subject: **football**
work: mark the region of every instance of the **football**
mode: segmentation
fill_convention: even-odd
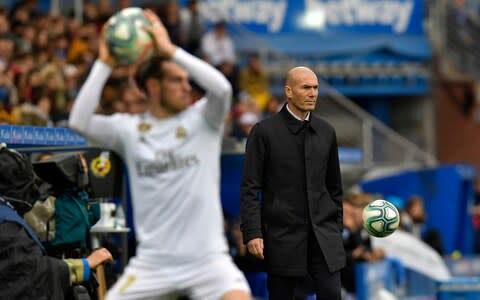
[[[400,221],[400,215],[396,207],[391,203],[385,200],[380,199],[369,203],[364,207],[363,212],[363,225],[366,230],[371,236],[378,237],[385,237],[390,235],[398,228]]]
[[[106,43],[113,56],[121,63],[129,64],[138,63],[153,55],[153,42],[150,33],[143,28],[151,25],[150,21],[145,17],[141,8],[133,7],[123,9],[112,16],[107,22],[105,36],[106,34]]]

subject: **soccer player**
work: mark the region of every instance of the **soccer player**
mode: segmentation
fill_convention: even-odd
[[[138,87],[149,97],[149,110],[141,115],[116,114],[111,116],[95,115],[94,111],[98,104],[102,89],[114,65],[114,61],[103,38],[100,42],[99,56],[92,69],[75,102],[69,121],[71,127],[101,146],[112,149],[122,156],[129,170],[129,177],[132,193],[135,229],[138,240],[137,255],[130,260],[123,274],[107,295],[107,299],[123,300],[138,299],[168,299],[179,293],[194,299],[250,299],[249,287],[243,275],[234,265],[228,253],[223,230],[223,221],[219,193],[219,161],[224,118],[230,108],[231,86],[223,75],[210,65],[172,44],[165,28],[158,17],[150,10],[145,10],[145,15],[153,25],[147,29],[152,35],[158,55],[146,61],[139,66],[135,76]],[[189,93],[191,89],[189,75],[206,91],[205,98],[190,106]]]

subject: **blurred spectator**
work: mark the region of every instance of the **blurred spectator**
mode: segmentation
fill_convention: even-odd
[[[160,16],[163,23],[169,34],[171,40],[174,44],[183,46],[181,36],[181,24],[180,13],[178,5],[176,1],[169,0],[166,4],[162,6],[161,12]]]
[[[96,6],[93,1],[89,0],[84,0],[83,3],[83,13],[82,18],[84,23],[87,24],[95,24],[98,19],[98,11]]]
[[[10,23],[8,19],[7,13],[4,9],[0,9],[0,35],[10,34]]]
[[[281,100],[278,96],[272,95],[269,100],[266,108],[263,112],[262,118],[265,118],[275,114],[276,113],[280,111],[284,103],[284,100]]]
[[[18,104],[18,92],[16,87],[13,83],[10,76],[8,74],[7,66],[5,61],[1,60],[0,61],[0,107],[10,111]]]
[[[261,61],[259,55],[255,53],[251,53],[248,58],[248,63],[245,67],[240,70],[239,83],[240,89],[244,91],[250,95],[256,104],[259,111],[264,111],[266,108],[271,97],[269,77],[267,73],[263,71]]]
[[[196,102],[205,96],[205,90],[196,83],[195,81],[191,80],[190,81],[191,89],[190,93],[191,97],[191,102],[192,104]]]
[[[401,217],[402,221],[402,226],[404,230],[409,232],[415,236],[420,239],[422,238],[422,233],[424,224],[426,220],[426,215],[422,198],[416,195],[413,195],[408,199],[405,210]]]
[[[131,86],[127,86],[123,91],[122,93],[123,101],[124,102],[126,107],[125,106],[126,112],[127,112],[131,114],[137,114],[144,113],[147,109],[148,104],[136,87]]]
[[[205,32],[206,28],[206,24],[204,19],[201,15],[199,9],[199,5],[197,0],[189,0],[186,8],[184,8],[180,11],[181,29],[181,38],[185,49],[189,52],[193,54],[197,55],[200,47],[200,43],[202,36]]]
[[[248,252],[246,247],[243,242],[243,237],[240,228],[240,217],[235,217],[227,220],[227,238],[229,242],[230,250],[230,254],[232,255],[234,262],[241,271],[245,274],[250,286],[252,294],[256,299],[264,299],[268,298],[268,293],[266,280],[267,276],[265,272],[264,261],[257,258]]]
[[[109,0],[98,0],[97,9],[97,23],[98,29],[101,29],[101,25],[107,21],[112,15],[113,14],[113,10],[111,6],[111,1]]]
[[[229,62],[234,63],[236,62],[235,49],[233,41],[229,35],[227,30],[227,26],[225,21],[220,21],[215,24],[213,29],[207,32],[202,36],[201,41],[201,53],[207,61],[213,65],[218,67],[222,62]]]
[[[248,111],[241,114],[236,121],[236,127],[234,127],[234,134],[237,138],[242,139],[248,137],[249,134],[254,125],[259,121],[257,114]]]
[[[238,72],[235,64],[231,61],[222,61],[217,67],[228,80],[232,86],[232,91],[233,103],[235,103],[237,99],[240,90],[238,84]]]
[[[63,74],[65,81],[65,85],[66,95],[68,99],[75,99],[78,93],[79,89],[79,71],[78,69],[75,65],[71,64],[67,64],[63,69]]]
[[[13,59],[14,56],[15,44],[13,37],[9,34],[4,34],[0,35],[0,58],[5,60],[9,62]]]
[[[120,0],[116,1],[117,3],[117,11],[119,11],[125,8],[127,8],[131,6],[131,1],[129,0]]]
[[[371,262],[383,259],[385,255],[383,249],[373,249],[371,246],[370,237],[364,233],[363,226],[363,221],[361,216],[366,199],[370,198],[368,195],[360,194],[358,195],[351,196],[343,202],[343,221],[344,229],[342,234],[347,258],[347,262],[346,266],[341,273],[343,288],[350,294],[355,294],[356,290],[355,273],[355,265],[359,262]]]
[[[53,123],[51,119],[50,114],[52,110],[52,104],[53,100],[50,94],[47,89],[43,88],[41,89],[37,89],[32,95],[32,99],[31,103],[27,102],[23,103],[19,108],[14,111],[15,117],[19,124],[26,125],[35,126],[52,127]]]
[[[424,205],[424,201],[420,196],[416,195],[412,195],[407,201],[406,205],[405,212],[401,217],[402,221],[401,220],[402,227],[405,231],[409,232],[418,238],[423,241],[434,249],[441,255],[445,254],[444,253],[443,243],[441,235],[436,229],[430,229],[426,231],[424,227],[426,220],[427,216]]]

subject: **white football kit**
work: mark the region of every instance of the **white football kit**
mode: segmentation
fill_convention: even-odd
[[[107,116],[94,114],[104,85],[112,69],[100,61],[96,61],[74,104],[70,117],[69,125],[97,145],[116,151],[124,160],[128,168],[131,189],[135,229],[138,242],[136,256],[131,259],[122,276],[108,294],[107,299],[159,299],[173,292],[184,291],[194,299],[218,299],[226,292],[232,290],[250,291],[243,275],[234,265],[228,253],[224,232],[219,188],[221,144],[224,118],[230,107],[231,85],[221,73],[208,64],[178,48],[172,60],[186,69],[190,75],[206,92],[205,97],[184,111],[166,119],[156,119],[148,113],[140,115],[118,114]]]

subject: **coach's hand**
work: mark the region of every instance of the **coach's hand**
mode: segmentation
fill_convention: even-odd
[[[250,253],[256,257],[263,260],[264,258],[263,252],[264,248],[263,238],[256,238],[251,240],[247,243],[247,248]]]
[[[169,58],[173,57],[176,50],[176,46],[172,43],[169,35],[167,30],[162,22],[158,16],[152,10],[148,9],[144,9],[144,13],[145,17],[149,20],[152,26],[144,27],[144,29],[150,33],[154,40],[155,47],[158,54],[165,56]]]

